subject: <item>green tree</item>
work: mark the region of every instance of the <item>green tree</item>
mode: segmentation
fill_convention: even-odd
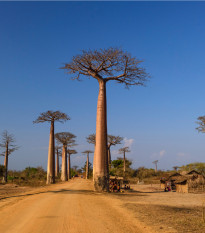
[[[197,163],[191,163],[180,167],[180,171],[188,171],[188,172],[192,170],[195,170],[205,176],[205,163],[195,162]]]

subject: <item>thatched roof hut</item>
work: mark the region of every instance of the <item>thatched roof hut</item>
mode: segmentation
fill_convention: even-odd
[[[161,178],[160,181],[160,185],[162,190],[163,189],[167,188],[167,186],[171,186],[169,187],[173,190],[175,190],[175,180],[179,179],[177,178],[182,176],[181,175],[181,174],[177,172],[173,173]]]
[[[198,172],[194,170],[191,171],[186,173],[186,175],[183,175],[179,177],[175,180],[176,190],[177,192],[184,193],[194,193],[205,192],[205,177]]]

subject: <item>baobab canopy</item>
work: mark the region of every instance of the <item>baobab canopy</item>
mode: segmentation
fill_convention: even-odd
[[[81,55],[77,55],[73,57],[71,62],[66,64],[62,69],[66,69],[68,73],[72,75],[71,79],[80,79],[80,76],[91,76],[97,79],[103,79],[104,81],[115,80],[116,82],[125,84],[127,88],[131,85],[143,85],[146,80],[148,76],[144,69],[138,65],[143,61],[137,59],[133,57],[128,53],[118,48],[107,48],[109,49],[91,50],[87,51],[83,50]]]
[[[34,121],[32,122],[35,123],[42,123],[47,121],[49,122],[53,121],[57,121],[62,123],[66,121],[66,120],[70,120],[70,117],[66,114],[59,111],[53,111],[49,110],[49,111],[41,113],[39,117]]]

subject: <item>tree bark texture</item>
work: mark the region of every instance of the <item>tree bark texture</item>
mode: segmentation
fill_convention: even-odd
[[[49,142],[48,158],[47,171],[47,184],[50,184],[55,183],[55,150],[54,133],[54,121],[51,121],[50,135]]]
[[[89,177],[89,153],[87,153],[87,157],[86,168],[86,179],[90,178]]]
[[[108,162],[107,141],[107,121],[106,90],[106,82],[102,80],[99,80],[99,90],[97,108],[96,130],[96,141],[95,152],[94,157],[95,155],[94,163],[95,161],[94,178],[94,188],[95,190],[100,192],[105,191],[109,191],[109,175]]]
[[[62,163],[61,176],[61,180],[64,181],[68,181],[67,166],[67,146],[65,145],[63,145],[62,154]]]
[[[55,174],[57,178],[59,174],[59,154],[57,149],[56,158],[56,167]]]
[[[71,179],[71,167],[70,154],[68,154],[68,179]]]
[[[4,182],[2,183],[7,183],[7,179],[8,169],[8,142],[6,145],[5,157],[4,162],[5,171],[4,176],[2,181]]]

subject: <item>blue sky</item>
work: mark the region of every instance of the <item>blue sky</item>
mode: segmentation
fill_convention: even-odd
[[[35,125],[31,123],[38,117],[39,113],[49,110],[60,110],[66,113],[72,118],[66,124],[56,123],[56,132],[69,131],[77,136],[77,149],[79,153],[72,156],[72,165],[83,165],[86,158],[81,152],[86,149],[93,149],[91,145],[87,144],[85,137],[95,131],[95,127],[98,86],[96,80],[84,78],[82,82],[72,81],[64,71],[59,69],[64,63],[69,62],[74,55],[78,54],[84,49],[92,49],[107,48],[111,46],[120,47],[143,61],[143,65],[152,77],[145,87],[132,87],[129,91],[121,85],[112,82],[108,83],[107,90],[108,118],[108,130],[110,134],[124,136],[125,140],[121,146],[130,145],[131,152],[126,156],[133,161],[134,168],[141,166],[154,167],[152,161],[159,159],[159,169],[171,169],[174,165],[178,166],[192,162],[205,162],[205,135],[199,133],[195,130],[197,117],[205,114],[204,102],[205,98],[205,70],[205,2],[0,2],[0,94],[1,98],[0,133],[5,129],[14,134],[20,149],[12,154],[9,159],[9,169],[22,169],[28,166],[42,166],[46,169],[49,132],[49,123]],[[117,152],[120,146],[112,147],[113,160],[118,156]],[[0,157],[0,163],[3,163],[3,157]]]

